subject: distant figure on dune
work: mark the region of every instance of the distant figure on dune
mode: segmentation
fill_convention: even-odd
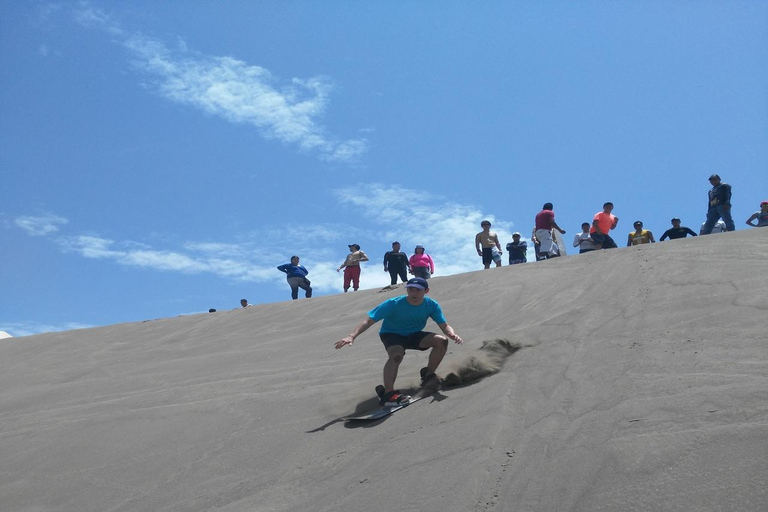
[[[714,225],[711,230],[710,234],[717,234],[722,233],[727,231],[725,222],[718,220]],[[706,226],[706,220],[701,226],[699,235],[704,235]]]
[[[430,255],[425,252],[425,248],[421,245],[417,245],[415,248],[414,253],[409,260],[412,275],[428,280],[435,271],[435,265]]]
[[[595,250],[595,244],[590,235],[590,224],[586,222],[582,224],[582,232],[575,235],[574,239],[573,246],[579,248],[579,254],[581,254]]]
[[[764,201],[760,203],[760,210],[751,215],[745,223],[753,227],[768,227],[768,201]],[[752,224],[753,220],[757,220],[757,224]]]
[[[290,260],[290,263],[284,264],[277,267],[278,270],[285,273],[287,277],[287,281],[291,289],[291,296],[294,301],[298,298],[298,288],[304,289],[306,298],[312,298],[312,290],[310,281],[306,277],[309,272],[304,266],[299,264],[300,260],[299,256],[293,255]]]
[[[555,216],[552,203],[545,203],[540,211],[535,217],[535,236],[539,243],[539,259],[545,259],[559,255],[559,251],[555,246],[552,230],[555,229],[564,235],[566,231],[560,228],[555,221]]]
[[[512,233],[513,241],[506,245],[510,265],[523,263],[527,263],[527,243],[521,240],[521,236],[519,232]]]
[[[344,269],[344,281],[343,288],[345,293],[348,292],[351,283],[354,291],[359,290],[359,280],[361,272],[360,263],[369,260],[366,254],[360,250],[359,244],[350,244],[349,247],[350,253],[346,258],[342,265],[337,270],[338,273],[341,269]]]
[[[663,241],[668,238],[673,239],[685,238],[689,235],[694,236],[698,236],[691,229],[687,227],[683,227],[680,225],[681,221],[680,219],[676,217],[670,220],[673,227],[664,232],[661,237],[659,241]]]
[[[396,241],[392,243],[392,251],[388,251],[385,253],[383,263],[385,272],[389,272],[391,279],[391,285],[397,284],[398,275],[403,283],[404,283],[408,280],[407,273],[410,269],[408,257],[406,254],[400,251],[401,246],[399,242]]]
[[[729,184],[721,182],[719,175],[713,174],[708,178],[712,187],[708,193],[708,208],[706,221],[702,233],[704,235],[711,234],[715,224],[720,218],[724,221],[727,231],[735,231],[735,225],[731,215],[731,200],[732,190]]]
[[[490,231],[491,223],[487,220],[483,220],[481,223],[482,232],[476,234],[475,243],[478,255],[482,257],[482,262],[485,269],[489,269],[492,262],[495,262],[497,267],[501,267],[501,246],[497,234]]]
[[[246,308],[252,306],[252,305],[248,303],[247,299],[241,299],[240,303],[242,308]]]
[[[617,248],[615,241],[610,237],[609,232],[617,227],[619,218],[612,214],[614,206],[612,202],[606,202],[603,206],[603,211],[598,213],[594,216],[592,226],[590,230],[591,239],[595,242],[595,250]]]
[[[460,344],[464,341],[447,322],[440,306],[437,302],[425,295],[430,291],[426,279],[416,277],[409,280],[406,285],[406,295],[387,300],[369,312],[367,318],[358,324],[350,334],[335,343],[335,349],[351,346],[356,338],[379,320],[383,320],[379,335],[388,355],[383,371],[383,385],[377,386],[376,392],[382,405],[400,405],[408,402],[410,397],[402,394],[394,388],[399,366],[407,350],[430,351],[427,366],[421,369],[422,386],[439,381],[435,372],[447,352],[449,338]],[[441,330],[443,335],[425,331],[426,322],[431,317]]]
[[[651,243],[655,243],[654,236],[650,230],[644,230],[642,221],[637,220],[633,225],[635,229],[635,231],[629,233],[627,243],[627,247],[638,245]]]

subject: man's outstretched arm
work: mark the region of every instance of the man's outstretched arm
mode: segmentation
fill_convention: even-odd
[[[351,345],[358,336],[364,332],[370,327],[376,323],[376,321],[369,317],[366,317],[366,319],[359,323],[349,335],[343,338],[335,343],[335,348],[339,349],[347,345]]]
[[[458,344],[462,344],[463,342],[462,338],[456,333],[450,325],[446,323],[438,324],[438,325],[443,333],[449,338],[453,340]]]

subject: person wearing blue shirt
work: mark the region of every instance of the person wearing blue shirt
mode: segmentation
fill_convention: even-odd
[[[448,339],[452,339],[458,344],[464,343],[461,338],[446,321],[440,306],[436,301],[426,296],[429,290],[426,279],[415,277],[406,282],[406,295],[387,300],[369,312],[367,318],[357,325],[349,335],[335,343],[336,350],[352,344],[357,337],[378,321],[383,320],[379,335],[388,355],[383,372],[384,385],[376,388],[382,405],[398,405],[409,402],[410,397],[402,394],[394,388],[399,366],[407,350],[430,351],[427,366],[421,370],[422,386],[437,381],[436,370],[446,353],[448,346]],[[430,317],[442,331],[442,335],[423,330]]]
[[[291,295],[293,300],[298,299],[298,289],[301,288],[305,291],[306,298],[312,298],[312,289],[309,281],[306,277],[309,273],[304,266],[299,265],[300,258],[297,256],[292,256],[290,263],[278,266],[277,269],[283,272],[287,275],[287,281],[291,289]]]

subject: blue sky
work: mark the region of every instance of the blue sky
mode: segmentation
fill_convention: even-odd
[[[284,276],[274,268],[298,253],[318,295],[341,293],[341,276],[335,272],[352,243],[359,243],[373,260],[363,268],[362,288],[382,287],[390,282],[379,261],[395,238],[407,252],[422,243],[436,260],[437,276],[481,269],[473,244],[481,220],[487,217],[506,244],[514,230],[529,234],[543,202],[552,202],[567,242],[609,200],[621,220],[614,237],[622,242],[638,218],[659,237],[674,215],[696,231],[704,218],[709,175],[715,172],[734,187],[734,216],[738,230],[768,195],[768,3],[755,1],[539,2],[167,1],[28,2],[0,3],[0,237],[0,328],[13,336],[235,308],[242,297],[256,304],[290,299]]]

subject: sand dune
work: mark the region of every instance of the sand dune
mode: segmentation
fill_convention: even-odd
[[[384,353],[374,329],[361,336],[352,348],[332,348],[375,305],[403,290],[372,290],[208,314],[0,340],[0,500],[2,511],[150,511],[559,511],[768,511],[768,228],[609,251],[433,279],[431,295],[441,303],[451,324],[467,342],[452,346],[440,374],[457,373],[458,383],[377,423],[347,424],[338,418],[372,405],[373,387],[380,382]],[[427,355],[409,353],[400,368],[399,386],[415,386]]]

